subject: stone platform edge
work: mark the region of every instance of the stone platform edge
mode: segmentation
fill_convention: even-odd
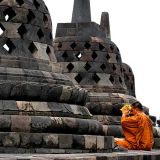
[[[122,152],[104,153],[96,153],[90,154],[92,153],[80,154],[0,154],[0,160],[160,160],[160,150],[154,150],[150,151],[134,151]]]

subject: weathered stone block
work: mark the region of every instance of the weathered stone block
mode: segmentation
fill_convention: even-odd
[[[97,146],[97,140],[96,136],[92,135],[87,135],[83,136],[85,137],[85,149],[96,150]]]
[[[85,137],[81,135],[73,135],[73,148],[78,149],[85,149]]]
[[[43,139],[43,135],[41,134],[31,134],[30,137],[30,145],[34,147],[40,147],[42,145]]]
[[[94,116],[93,117],[93,118],[101,123],[101,124],[106,125],[121,125],[121,117],[119,116],[106,116],[100,115],[96,115]]]
[[[73,136],[68,134],[69,135],[61,135],[60,133],[59,138],[59,148],[62,149],[71,149],[73,144]]]
[[[31,144],[30,139],[31,135],[27,133],[21,133],[20,136],[21,136],[20,139],[21,137],[21,142],[20,147],[25,148],[30,148],[31,146]]]
[[[103,125],[103,131],[104,135],[107,135],[108,131],[108,125]]]
[[[10,133],[6,135],[2,141],[4,147],[18,147],[20,144],[20,137],[18,133]]]
[[[104,145],[105,149],[110,149],[114,148],[114,137],[110,136],[105,136],[104,139]]]
[[[123,132],[122,127],[118,125],[119,126],[115,125],[110,125],[108,126],[107,135],[109,136],[122,137],[123,137]]]
[[[31,126],[31,117],[29,116],[15,116],[17,115],[13,116],[12,114],[11,118],[11,122],[12,126],[11,124],[11,130],[14,132],[30,132]]]
[[[10,131],[11,129],[11,116],[8,116],[0,115],[0,130],[3,131]]]
[[[50,130],[51,130],[51,126],[52,122],[50,118],[48,117],[44,117],[40,116],[42,117],[38,116],[40,117],[32,117],[31,124],[31,131],[34,132],[46,132]]]
[[[100,135],[103,134],[102,127],[102,125],[96,121],[94,120],[88,120],[89,125],[88,132],[89,134],[93,133],[97,134],[98,132]]]
[[[83,134],[86,130],[88,134],[89,124],[89,123],[84,120],[80,120],[82,121],[77,121],[78,123],[78,128],[77,132],[80,134]]]
[[[97,136],[97,149],[100,150],[106,149],[105,146],[105,137],[103,136]]]
[[[78,122],[78,119],[72,118],[63,118],[62,120],[64,124],[65,128],[69,128],[69,129],[71,133],[75,133],[77,130],[78,124],[77,120]]]
[[[157,149],[160,149],[160,138],[155,138],[154,141],[154,146],[153,147]]]
[[[43,143],[45,147],[50,148],[50,147],[53,148],[58,148],[59,140],[59,139],[58,135],[54,134],[46,134],[48,135],[44,135],[43,138]]]

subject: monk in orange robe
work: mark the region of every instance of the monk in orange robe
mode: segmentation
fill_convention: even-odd
[[[154,142],[152,126],[152,123],[149,117],[143,112],[143,108],[140,102],[136,102],[132,104],[132,108],[130,112],[130,114],[133,116],[129,116],[129,110],[127,110],[123,111],[122,117],[121,120],[122,128],[124,133],[125,139],[115,138],[115,142],[119,147],[124,148],[131,150],[143,150],[150,151],[152,148]]]

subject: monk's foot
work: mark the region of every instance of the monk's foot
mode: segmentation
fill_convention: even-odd
[[[120,146],[115,146],[113,150],[113,152],[128,152],[128,149]]]

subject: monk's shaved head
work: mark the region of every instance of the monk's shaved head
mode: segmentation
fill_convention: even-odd
[[[143,111],[143,107],[141,103],[137,101],[137,102],[132,103],[132,108],[137,108],[142,111]]]

